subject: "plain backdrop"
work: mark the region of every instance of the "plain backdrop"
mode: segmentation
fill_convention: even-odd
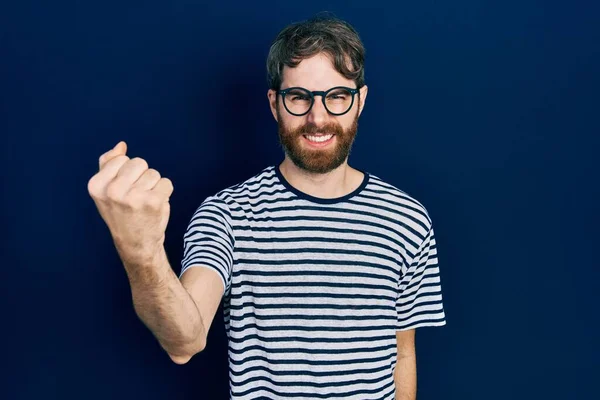
[[[598,170],[600,67],[600,16],[598,2],[512,1],[263,1],[73,1],[35,2],[23,0],[2,5],[0,11],[0,89],[2,266],[0,284],[3,367],[0,397],[6,399],[227,399],[228,395],[228,365],[222,310],[216,316],[206,350],[184,366],[174,365],[133,311],[129,284],[107,229],[87,192],[87,182],[97,169],[98,157],[121,140],[128,141],[130,157],[140,156],[174,183],[166,245],[172,268],[179,273],[186,225],[203,199],[282,160],[275,123],[268,108],[265,62],[271,41],[283,26],[327,10],[356,26],[367,48],[366,81],[370,90],[349,164],[378,176],[418,199],[427,207],[436,230],[447,326],[417,331],[418,399],[600,399],[596,380],[600,374],[598,290],[600,271],[597,255],[599,214]]]

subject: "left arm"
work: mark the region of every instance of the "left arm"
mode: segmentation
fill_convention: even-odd
[[[415,328],[409,330],[396,332],[397,344],[397,360],[394,374],[394,378],[396,390],[395,400],[416,400],[417,380],[416,361],[415,338]]]

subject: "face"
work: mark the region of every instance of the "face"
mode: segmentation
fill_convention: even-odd
[[[272,112],[278,124],[279,141],[287,156],[297,167],[307,172],[321,174],[329,172],[347,162],[348,157],[357,132],[358,119],[363,107],[368,88],[364,86],[361,90],[360,96],[356,93],[354,103],[349,111],[344,115],[336,116],[329,113],[323,104],[321,96],[316,96],[314,104],[309,113],[303,116],[294,116],[284,109],[282,96],[270,89],[268,94]],[[348,79],[336,71],[330,59],[325,55],[320,54],[304,60],[295,68],[284,67],[281,89],[298,86],[311,90],[327,90],[335,86],[357,87],[353,81]],[[330,134],[330,139],[323,142]]]

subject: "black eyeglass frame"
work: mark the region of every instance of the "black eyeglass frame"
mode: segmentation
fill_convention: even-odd
[[[358,88],[353,88],[342,86],[337,86],[329,89],[325,91],[309,91],[308,89],[300,87],[292,87],[284,89],[278,90],[277,93],[282,96],[284,107],[289,114],[296,116],[303,116],[309,113],[312,108],[314,104],[315,98],[318,95],[322,97],[322,102],[327,112],[335,116],[340,116],[345,114],[349,112],[352,108],[355,100],[355,95],[361,90]],[[328,109],[325,101],[327,94],[336,89],[344,89],[348,91],[352,96],[351,104],[347,110],[341,113],[333,113]],[[298,89],[303,91],[309,94],[311,98],[311,103],[306,112],[299,114],[291,112],[287,106],[285,101],[285,97],[289,91],[298,90]]]

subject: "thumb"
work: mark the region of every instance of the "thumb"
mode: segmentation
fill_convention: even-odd
[[[120,141],[115,147],[102,155],[99,159],[99,169],[103,169],[102,168],[107,162],[116,157],[121,155],[125,155],[127,151],[127,146],[126,142],[122,141]]]

